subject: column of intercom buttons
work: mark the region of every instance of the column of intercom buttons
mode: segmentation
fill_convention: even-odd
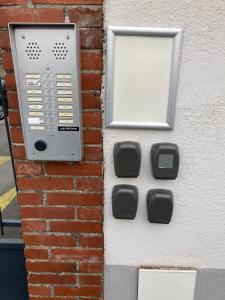
[[[152,146],[150,156],[153,177],[156,179],[176,179],[179,171],[179,154],[178,145],[171,143],[157,143]],[[115,173],[117,177],[128,178],[135,178],[139,176],[141,164],[141,148],[139,143],[130,141],[125,141],[123,142],[119,142],[114,145],[113,153]],[[147,206],[147,215],[150,223],[169,224],[172,218],[174,202],[172,191],[163,189],[154,189],[148,191],[146,200]],[[122,184],[120,185],[114,185],[112,192],[112,210],[114,218],[119,219],[128,219],[133,220],[136,216],[138,204],[138,190],[136,186],[130,185]]]

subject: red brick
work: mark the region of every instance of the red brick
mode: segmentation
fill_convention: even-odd
[[[68,10],[70,22],[75,23],[80,27],[101,27],[102,25],[102,17],[103,13],[102,12],[102,8],[92,9],[94,8],[73,8]]]
[[[85,262],[89,262],[93,261],[98,262],[102,262],[103,260],[103,252],[102,250],[78,249],[51,249],[52,258],[59,260],[72,260],[72,261],[76,260],[80,262],[82,261]]]
[[[103,203],[103,196],[101,195],[92,194],[88,194],[64,193],[48,193],[47,198],[47,203],[50,205],[66,205],[85,206],[95,206],[102,205]]]
[[[0,26],[3,27],[7,27],[9,22],[49,22],[47,23],[56,22],[64,22],[64,13],[63,9],[59,9],[41,8],[37,9],[31,8],[16,8],[18,9],[2,8],[4,9],[0,9]]]
[[[103,159],[103,151],[101,147],[84,147],[84,160],[91,161],[99,161]]]
[[[26,157],[25,151],[25,147],[20,145],[13,145],[12,147],[13,155],[15,159],[24,160]]]
[[[10,71],[13,70],[13,64],[12,57],[11,53],[7,52],[6,52],[2,54],[3,64],[3,66],[6,71]]]
[[[65,297],[56,297],[48,296],[50,297],[46,296],[39,296],[38,299],[35,295],[34,297],[30,296],[29,299],[30,300],[65,300]],[[77,299],[73,298],[69,297],[70,298],[66,298],[66,300],[68,299],[69,300],[79,300],[76,298]],[[102,299],[98,299],[94,298],[96,299],[81,299],[84,300],[100,300]]]
[[[51,221],[50,224],[50,231],[53,232],[75,232],[94,233],[101,233],[102,231],[102,225],[101,223],[93,222],[88,222],[70,221]]]
[[[72,273],[76,272],[76,264],[72,263],[63,263],[52,261],[54,262],[26,262],[26,267],[27,271],[32,272],[37,272],[44,273],[48,272],[59,273],[65,272],[66,273]]]
[[[18,201],[21,206],[26,205],[41,205],[43,203],[42,194],[38,193],[18,193],[17,197]]]
[[[91,208],[93,209],[87,208],[78,208],[77,211],[77,215],[78,219],[83,220],[91,220],[102,221],[103,218],[102,213],[102,209],[100,208]]]
[[[97,275],[80,275],[79,277],[79,281],[80,285],[81,285],[92,286],[90,285],[100,286],[101,284],[102,279],[101,276]]]
[[[25,255],[26,259],[48,259],[48,250],[46,249],[37,249],[31,248],[33,249],[25,249]]]
[[[103,47],[103,34],[102,29],[93,29],[87,28],[89,29],[81,29],[80,33],[81,37],[81,48],[84,49],[102,49]]]
[[[102,63],[103,65],[102,58],[102,52],[97,52],[83,51],[81,54],[81,66],[82,70],[102,70]]]
[[[83,134],[84,144],[100,144],[102,140],[102,135],[100,130],[84,130]]]
[[[8,50],[10,48],[10,44],[8,31],[0,31],[0,48],[5,49],[3,50]]]
[[[77,178],[76,190],[81,191],[94,192],[103,191],[103,180],[99,178]]]
[[[97,297],[91,298],[89,297],[85,298],[87,297],[82,297],[82,300],[102,300],[103,298],[102,297],[98,297],[96,298]],[[61,299],[57,299],[55,300],[59,300]],[[40,300],[42,299],[37,299]],[[32,300],[32,299],[31,298],[31,300]],[[36,300],[36,299],[35,298],[35,300]]]
[[[83,123],[84,127],[101,127],[102,121],[102,119],[101,112],[98,112],[94,111],[91,112],[87,111],[89,112],[84,112],[83,115]]]
[[[37,245],[50,246],[54,246],[71,247],[76,246],[76,238],[71,236],[61,235],[50,235],[42,234],[36,235],[38,234],[33,235],[25,234],[23,238],[24,238],[24,240],[25,244],[30,245]]]
[[[45,232],[46,230],[46,226],[45,221],[29,220],[30,221],[26,220],[21,220],[23,232],[25,233],[26,232]]]
[[[41,175],[42,173],[42,164],[39,162],[17,162],[19,161],[15,162],[15,166],[16,174],[19,175],[30,175],[34,176],[37,175]]]
[[[29,285],[28,289],[29,293],[29,295],[47,296],[50,296],[51,294],[51,289],[48,287],[39,286],[35,286]]]
[[[102,4],[103,2],[103,0],[32,0],[33,3],[40,4],[81,4],[85,5],[94,4]]]
[[[99,287],[79,287],[75,288],[69,287],[55,287],[55,295],[58,296],[81,296],[100,297],[101,295],[101,288]]]
[[[51,190],[55,189],[60,190],[72,190],[73,188],[73,179],[71,178],[54,178],[35,177],[31,178],[17,178],[17,180],[18,188],[22,190],[30,190],[34,189],[39,190]]]
[[[5,77],[5,82],[7,90],[16,90],[16,84],[15,75],[13,74],[6,74]]]
[[[79,244],[81,247],[98,248],[102,248],[104,245],[104,241],[102,236],[80,236],[79,240]]]
[[[85,109],[100,109],[101,107],[101,102],[99,94],[95,93],[97,92],[90,93],[92,92],[84,92],[82,96],[82,107]]]
[[[34,297],[30,296],[29,299],[30,300],[66,300],[64,299],[69,300],[78,300],[77,298],[73,298],[69,297],[65,298],[64,296],[60,297],[44,296],[39,296],[38,299],[35,295]],[[96,299],[98,298],[92,299],[88,299],[84,298],[86,299],[83,298],[82,300],[102,300],[100,299]]]
[[[76,163],[72,164],[60,162],[47,162],[46,165],[46,174],[53,175],[63,175],[82,176],[95,176],[102,175],[102,165],[94,163]]]
[[[24,143],[22,129],[21,127],[11,127],[10,131],[11,139],[12,143]]]
[[[48,219],[73,219],[74,217],[74,209],[70,207],[24,207],[20,209],[20,210],[21,217],[24,219],[39,218]]]
[[[3,5],[23,5],[27,3],[27,0],[0,0],[0,6]]]
[[[9,118],[9,122],[11,126],[20,126],[21,124],[21,120],[19,111],[15,112],[17,111],[9,111],[9,115],[8,113]]]
[[[46,284],[75,284],[76,282],[76,276],[74,275],[67,275],[63,274],[61,275],[51,274],[45,275],[47,274],[29,274],[28,277],[28,281],[29,283]]]
[[[94,90],[101,89],[101,74],[99,73],[83,73],[82,76],[82,89],[85,90]]]
[[[17,109],[19,108],[19,104],[17,94],[18,93],[9,91],[7,92],[8,108],[11,109]]]
[[[104,265],[103,264],[91,263],[85,263],[81,262],[80,265],[80,272],[83,273],[102,273],[104,268]]]

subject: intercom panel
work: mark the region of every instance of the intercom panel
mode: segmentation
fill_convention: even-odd
[[[79,35],[78,29],[75,24],[38,24],[18,23],[9,25],[10,37],[17,87],[27,159],[34,160],[75,161],[80,161],[83,155],[82,136],[82,124],[81,105]]]

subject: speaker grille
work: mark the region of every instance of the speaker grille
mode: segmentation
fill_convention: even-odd
[[[29,42],[26,47],[26,50],[25,50],[27,54],[29,59],[34,60],[38,60],[40,56],[42,51],[36,42]]]
[[[63,42],[59,42],[54,44],[54,49],[52,51],[54,55],[57,60],[60,59],[60,60],[63,59],[63,61],[66,57],[68,52],[68,50],[64,43]]]

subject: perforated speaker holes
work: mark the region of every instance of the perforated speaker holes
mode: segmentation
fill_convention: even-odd
[[[34,60],[38,60],[40,56],[42,51],[41,50],[37,43],[35,42],[29,42],[26,48],[26,50],[25,50],[29,58],[29,59]]]
[[[52,51],[57,60],[60,59],[60,60],[63,59],[63,61],[66,57],[68,52],[68,50],[64,43],[62,42],[63,43],[57,42],[59,43],[55,43],[54,48]]]

